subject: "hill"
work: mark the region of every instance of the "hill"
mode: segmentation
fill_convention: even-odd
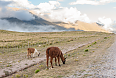
[[[89,23],[78,21],[74,24],[70,23],[66,23],[58,22],[56,24],[63,27],[68,28],[74,28],[76,30],[80,29],[78,30],[89,31],[94,31],[101,32],[105,32],[109,33],[110,32],[102,28],[102,26],[97,25],[99,24],[93,23]]]

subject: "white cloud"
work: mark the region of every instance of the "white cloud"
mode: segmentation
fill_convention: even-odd
[[[98,18],[98,22],[102,24],[104,24],[104,26],[103,26],[106,30],[110,30],[113,31],[112,25],[114,22],[110,19],[112,18],[106,18],[104,17],[100,18],[102,17]]]
[[[28,12],[29,11],[24,10],[14,11],[10,9],[8,9],[8,5],[12,4],[10,3],[15,3],[11,1],[6,1],[8,2],[4,1],[0,1],[0,8],[1,6],[0,14],[0,18],[10,17],[14,17],[19,19],[22,20],[28,20],[26,21],[34,19],[33,15]]]
[[[78,0],[75,2],[68,3],[71,5],[81,4],[85,4],[96,5],[103,5],[107,3],[116,2],[116,0],[98,0],[100,1],[96,0]]]
[[[63,7],[61,8],[60,8],[50,11],[49,14],[44,14],[46,15],[43,14],[44,19],[45,18],[48,18],[50,21],[55,22],[59,21],[69,23],[67,22],[74,23],[78,20],[85,22],[90,23],[91,21],[86,14],[84,14],[82,15],[80,11],[79,12],[76,8],[70,7],[71,8]]]
[[[39,3],[41,4],[37,5],[37,9],[38,8],[43,12],[48,12],[52,10],[52,9],[56,9],[56,7],[60,6],[60,3],[57,1],[49,1],[49,3],[45,2],[46,3]]]
[[[63,0],[56,0],[59,1],[65,1]]]
[[[42,3],[40,3],[40,4],[36,6],[32,4],[27,0],[3,0],[6,1],[12,1],[15,3],[10,3],[10,5],[19,7],[19,6],[23,8],[24,8],[34,9],[38,15],[52,21],[52,22],[55,21],[55,22],[58,21],[67,22],[76,23],[74,22],[78,20],[83,21],[88,23],[91,22],[91,21],[86,14],[80,14],[82,13],[75,8],[73,7],[68,8],[66,7],[61,7],[59,2],[57,1],[50,1],[47,3],[48,2]],[[18,11],[14,13],[13,12],[15,11],[10,11],[7,9],[6,8],[6,12],[2,13],[1,16],[1,17],[6,15],[6,16],[11,17],[15,17],[22,20],[34,19],[33,16],[26,11]],[[37,8],[39,9],[35,9],[33,8]]]
[[[82,15],[80,11],[79,12],[76,8],[70,7],[71,8],[64,7],[60,7],[60,3],[59,2],[55,2],[55,0],[53,5],[53,1],[51,5],[51,2],[47,3],[42,3],[38,5],[40,7],[37,7],[41,9],[40,10],[36,10],[36,13],[40,14],[42,17],[48,19],[53,22],[61,21],[62,22],[67,22],[68,24],[68,22],[72,23],[76,23],[74,22],[78,20],[83,21],[88,23],[92,22],[91,21],[86,14]],[[50,8],[47,8],[48,7]]]
[[[19,7],[27,9],[32,9],[36,7],[35,5],[31,4],[32,3],[27,0],[2,0],[5,1],[9,1],[16,2],[9,5],[15,7]]]
[[[71,2],[70,5],[81,4],[87,4],[96,5],[100,4],[96,1],[88,0],[78,0],[75,2]]]

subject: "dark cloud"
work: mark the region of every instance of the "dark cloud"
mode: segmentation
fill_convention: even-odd
[[[15,17],[21,20],[26,20],[27,21],[35,19],[35,17],[33,17],[33,15],[27,11],[25,10],[20,10],[15,12],[14,11],[13,17]]]
[[[61,27],[59,27],[51,25],[34,25],[22,23],[20,24],[15,23],[11,23],[6,20],[1,20],[0,18],[0,29],[5,30],[13,31],[22,32],[53,32],[66,31],[72,31],[70,30],[75,31],[75,29],[68,29]]]

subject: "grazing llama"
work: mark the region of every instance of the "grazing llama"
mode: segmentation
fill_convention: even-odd
[[[39,57],[40,53],[34,48],[28,48],[27,51],[27,55],[29,59],[29,55],[31,59],[31,55],[32,53],[34,58],[35,53],[37,53]]]
[[[48,69],[48,65],[49,57],[50,57],[51,66],[53,69],[52,61],[54,57],[55,59],[55,64],[57,67],[57,62],[56,62],[58,58],[58,62],[59,66],[61,66],[60,63],[60,57],[63,63],[64,64],[65,64],[66,58],[63,57],[63,54],[61,50],[57,47],[50,47],[46,49],[46,54],[47,62],[46,60],[47,65],[47,69]]]

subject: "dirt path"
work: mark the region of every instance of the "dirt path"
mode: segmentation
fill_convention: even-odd
[[[101,57],[103,58],[99,58],[102,60],[100,60],[95,63],[90,64],[86,70],[85,70],[81,73],[77,71],[76,72],[74,75],[70,75],[69,77],[63,77],[66,78],[116,78],[116,35],[115,37],[115,41],[109,48],[105,50],[105,54]]]
[[[103,58],[104,63],[102,64],[100,68],[98,68],[99,72],[97,76],[95,77],[103,77],[116,78],[116,38],[115,36],[115,41],[112,45],[111,47],[106,50],[106,53],[109,53],[105,55]]]
[[[3,77],[9,74],[9,75],[24,69],[34,65],[35,64],[40,63],[40,62],[45,60],[46,59],[44,55],[42,58],[26,59],[20,62],[15,62],[17,63],[12,64],[12,67],[8,67],[1,70],[0,71],[0,77]],[[69,47],[65,46],[67,47],[63,47],[62,52],[65,53],[72,50],[76,49],[83,46],[94,42],[100,39],[99,37],[98,39],[94,40],[93,41],[81,44],[75,44],[74,46],[74,43],[71,47],[71,44]],[[59,48],[61,48],[60,46]],[[68,48],[68,49],[67,50],[67,48]]]

